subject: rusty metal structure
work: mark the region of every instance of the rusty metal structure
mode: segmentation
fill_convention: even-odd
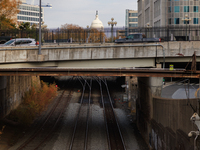
[[[196,53],[195,51],[192,57],[191,71],[196,72]]]
[[[131,68],[133,67],[127,68],[69,68],[65,67],[61,68],[53,67],[48,67],[44,68],[0,68],[0,76],[126,76],[147,77],[163,77],[184,78],[200,78],[200,71],[195,71],[183,69],[177,69],[171,70],[167,69],[155,68]]]
[[[191,70],[189,71],[193,72],[196,72],[196,51],[194,51],[194,55],[193,53],[192,57],[186,66],[185,69],[187,69],[188,65],[189,67],[190,61],[191,63]],[[192,63],[191,61],[192,59]]]

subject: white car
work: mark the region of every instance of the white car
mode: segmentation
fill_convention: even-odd
[[[5,43],[1,45],[0,46],[0,47],[9,46],[36,46],[37,44],[35,40],[36,39],[28,38],[18,38],[10,40]]]

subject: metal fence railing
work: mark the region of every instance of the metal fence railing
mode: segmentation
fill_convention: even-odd
[[[42,43],[54,43],[58,44],[63,43],[109,43],[114,42],[114,40],[119,38],[123,38],[130,34],[135,33],[142,33],[146,35],[146,38],[158,37],[163,39],[165,41],[199,41],[200,39],[200,26],[184,25],[180,25],[178,26],[156,27],[145,27],[141,28],[137,27],[133,28],[119,28],[115,27],[112,31],[111,28],[97,29],[91,29],[87,28],[85,29],[81,28],[77,29],[48,29],[42,30]],[[39,32],[38,28],[33,30],[0,30],[0,37],[5,36],[10,36],[13,38],[34,38],[37,42],[39,39]]]

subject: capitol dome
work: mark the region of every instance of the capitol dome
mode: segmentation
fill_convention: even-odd
[[[94,21],[93,19],[93,22],[91,24],[91,30],[92,28],[96,29],[100,29],[104,28],[103,23],[99,20],[98,15],[98,10],[96,13],[96,17]]]

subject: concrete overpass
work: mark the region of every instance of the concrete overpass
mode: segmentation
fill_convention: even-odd
[[[112,68],[119,67],[117,68],[128,67],[155,67],[157,63],[170,62],[189,62],[195,50],[197,55],[197,62],[200,62],[200,52],[199,48],[200,44],[197,40],[197,42],[164,42],[156,44],[156,43],[151,44],[147,43],[135,44],[99,44],[77,45],[63,45],[54,47],[52,46],[48,46],[42,47],[42,55],[38,55],[38,47],[4,47],[0,48],[0,68],[16,68],[49,67],[68,67],[89,68],[93,68],[97,67],[102,68]],[[180,54],[185,56],[180,58]]]

